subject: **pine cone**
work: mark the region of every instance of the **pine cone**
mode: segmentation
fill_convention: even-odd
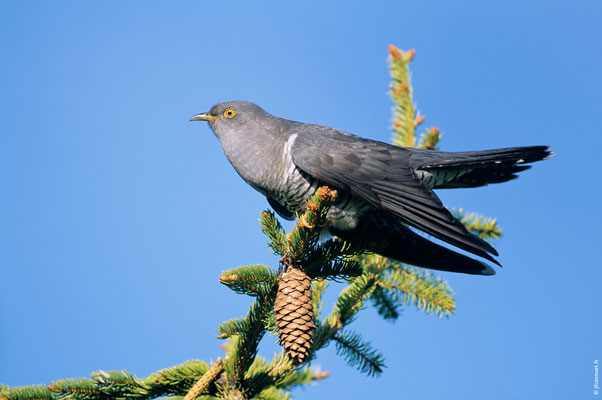
[[[279,344],[284,346],[286,352],[296,363],[301,363],[308,357],[313,342],[312,338],[314,329],[311,279],[300,269],[293,267],[289,267],[280,276],[279,285],[274,307],[275,317],[279,335]]]

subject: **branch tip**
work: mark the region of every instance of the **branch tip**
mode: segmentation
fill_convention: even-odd
[[[328,378],[330,375],[331,374],[327,371],[323,371],[323,372],[316,373],[313,378],[315,379],[313,380],[320,380]]]
[[[392,44],[391,43],[388,47],[388,50],[390,54],[393,59],[399,59],[402,57],[402,53],[400,49],[394,45]]]

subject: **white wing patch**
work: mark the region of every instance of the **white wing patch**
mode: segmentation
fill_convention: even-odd
[[[285,179],[286,180],[294,175],[296,167],[293,161],[292,156],[292,147],[298,135],[299,134],[292,134],[286,142],[284,146],[283,157],[283,161],[286,168],[284,175]]]

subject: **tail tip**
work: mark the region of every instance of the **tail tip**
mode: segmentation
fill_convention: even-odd
[[[492,276],[496,274],[496,271],[492,267],[487,264],[483,263],[481,263],[483,267],[483,268],[480,273],[480,275],[487,276]]]

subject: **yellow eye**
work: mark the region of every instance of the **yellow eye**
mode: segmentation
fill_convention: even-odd
[[[232,108],[226,108],[228,109],[224,110],[223,115],[227,118],[232,118],[236,116],[236,111]]]

